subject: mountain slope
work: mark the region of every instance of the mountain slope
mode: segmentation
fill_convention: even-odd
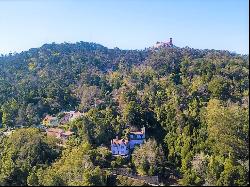
[[[91,176],[100,176],[100,169],[87,171],[85,178],[93,182],[80,180],[82,173],[77,170],[82,167],[81,157],[76,161],[70,153],[71,149],[78,151],[81,146],[85,147],[82,155],[87,158],[86,162],[96,167],[120,167],[124,164],[123,160],[110,160],[109,153],[110,140],[117,136],[126,138],[130,129],[146,128],[147,141],[154,144],[148,143],[138,149],[140,153],[132,155],[132,160],[127,162],[128,167],[136,172],[148,175],[158,174],[163,180],[168,180],[169,174],[169,169],[179,173],[179,184],[188,185],[248,185],[249,139],[249,115],[248,111],[249,107],[249,57],[224,51],[172,47],[150,48],[143,50],[130,50],[110,49],[98,44],[83,42],[74,44],[46,44],[41,47],[17,54],[12,54],[0,57],[0,119],[3,127],[11,127],[20,125],[29,126],[38,125],[46,114],[60,115],[62,110],[79,110],[85,112],[85,117],[65,125],[75,132],[75,136],[68,142],[69,147],[60,159],[47,168],[41,168],[37,171],[23,171],[22,184],[48,185],[61,184],[68,185],[72,184],[69,178],[62,176],[66,171],[71,171],[71,162],[75,164],[73,176],[76,180],[73,184],[104,184],[103,177],[94,180]],[[6,160],[1,153],[5,146],[0,136],[0,170],[5,174],[0,176],[0,184],[16,184],[12,176],[16,176],[15,170],[1,167],[1,162],[14,162]],[[44,175],[53,177],[38,180],[39,176]],[[59,169],[57,163],[69,163]],[[161,155],[152,153],[157,150]]]

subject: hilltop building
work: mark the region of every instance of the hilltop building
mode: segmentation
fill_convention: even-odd
[[[172,38],[170,38],[169,42],[159,42],[158,40],[154,46],[154,48],[167,47],[173,47]]]

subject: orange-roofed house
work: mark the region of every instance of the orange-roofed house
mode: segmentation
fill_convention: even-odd
[[[120,141],[117,136],[116,139],[111,140],[111,149],[112,155],[117,156],[115,155],[119,156],[117,155],[123,156],[127,156],[129,153],[129,141],[124,139],[120,139]]]
[[[70,136],[74,134],[74,132],[70,131],[68,131],[64,132],[64,130],[59,128],[48,128],[46,131],[47,135],[49,136],[53,136],[64,141],[65,139],[66,141],[69,137]]]
[[[47,135],[57,137],[55,138],[60,138],[62,133],[64,132],[64,130],[57,128],[48,128],[46,131]]]

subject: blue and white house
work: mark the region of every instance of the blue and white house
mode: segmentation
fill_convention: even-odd
[[[119,140],[117,136],[116,139],[111,140],[111,151],[113,156],[117,155],[126,156],[129,154],[129,141],[124,139]]]
[[[111,140],[111,151],[113,156],[119,156],[117,155],[124,156],[128,156],[133,149],[134,149],[136,145],[140,145],[144,143],[145,139],[145,127],[144,127],[140,130],[142,131],[131,131],[129,134],[129,140],[121,139],[119,140],[117,136],[116,139]]]

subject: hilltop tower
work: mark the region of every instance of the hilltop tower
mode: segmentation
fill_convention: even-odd
[[[173,46],[172,39],[171,37],[170,40],[169,44],[172,46]]]

